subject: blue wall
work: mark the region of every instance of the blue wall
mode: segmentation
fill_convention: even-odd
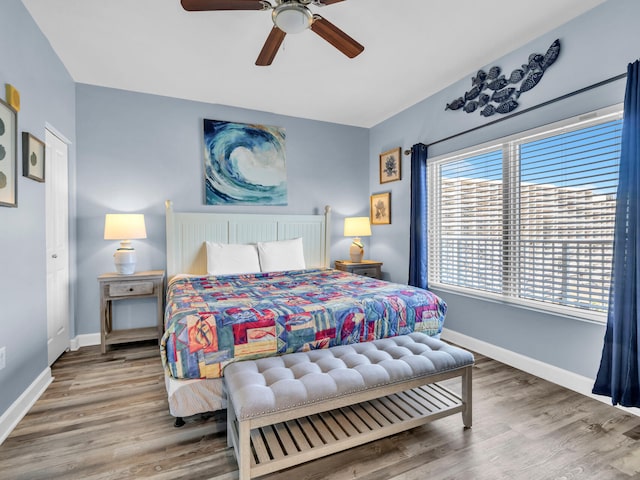
[[[520,111],[625,72],[628,64],[640,56],[640,29],[636,26],[640,14],[640,2],[633,0],[609,0],[609,1],[487,66],[499,65],[508,72],[526,62],[530,53],[545,51],[556,38],[560,38],[562,50],[557,62],[548,70],[538,86],[520,97]],[[437,291],[450,304],[445,327],[472,337],[594,379],[600,358],[604,329],[601,325],[464,296],[443,291]],[[467,114],[461,111],[444,111],[445,105],[471,88],[470,78],[477,72],[471,70],[467,77],[371,129],[370,144],[370,189],[375,192],[391,190],[392,194],[392,225],[373,227],[371,257],[384,261],[388,279],[406,283],[408,276],[408,243],[410,196],[410,157],[403,157],[404,180],[380,186],[378,179],[377,154],[399,145],[405,149],[418,142],[427,144],[487,123],[497,117],[482,118],[478,113]],[[604,107],[622,102],[625,84],[623,80],[542,108],[433,146],[429,150],[429,156],[433,157]]]
[[[22,177],[21,132],[27,131],[44,141],[46,123],[53,127],[71,141],[75,140],[75,84],[20,0],[3,0],[0,5],[0,96],[4,99],[5,82],[14,85],[21,93],[21,109],[18,115],[18,208],[0,207],[0,346],[6,346],[6,368],[0,372],[0,416],[47,367],[46,279],[45,184]],[[75,158],[75,148],[72,143],[69,150],[69,161],[72,171]]]
[[[85,85],[77,85],[78,168],[77,173],[78,282],[77,331],[81,335],[99,332],[99,292],[96,278],[100,273],[114,271],[112,256],[119,242],[103,240],[104,214],[110,212],[139,212],[145,214],[149,238],[133,242],[138,254],[138,270],[165,268],[165,245],[164,200],[172,199],[175,211],[189,211],[277,213],[322,213],[327,203],[333,208],[331,260],[345,257],[350,241],[342,236],[342,219],[347,216],[368,214],[368,151],[369,131],[365,129],[301,119],[267,113]],[[288,182],[288,205],[283,207],[205,206],[203,200],[203,153],[202,118],[280,126],[286,129],[286,158]],[[115,303],[114,318],[117,329],[153,325],[154,318],[149,309],[153,301],[140,300]]]

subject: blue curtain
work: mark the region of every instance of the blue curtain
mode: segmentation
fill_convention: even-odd
[[[611,397],[613,406],[618,404],[629,407],[640,407],[639,339],[638,334],[640,295],[640,220],[639,215],[640,191],[640,65],[638,60],[628,66],[624,111],[614,236],[614,244],[612,278],[609,302],[608,317],[601,362],[593,390],[593,393]]]
[[[427,222],[427,146],[419,142],[411,148],[411,198],[410,229],[409,285],[428,289],[428,262],[427,255],[428,251]]]

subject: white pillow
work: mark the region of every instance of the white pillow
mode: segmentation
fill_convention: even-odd
[[[306,268],[305,264],[302,238],[295,238],[297,239],[269,242],[258,242],[257,246],[260,261],[261,271],[266,272],[293,270],[301,270]]]
[[[213,242],[206,242],[207,256],[207,274],[212,275],[243,274],[260,272],[260,264],[257,249],[255,245],[246,244],[225,244]]]

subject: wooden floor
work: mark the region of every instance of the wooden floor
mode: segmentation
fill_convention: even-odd
[[[567,480],[590,479],[640,479],[640,418],[580,395],[478,355],[474,375],[474,427],[463,431],[460,415],[441,419],[422,427],[261,478],[272,480],[311,480],[316,479],[417,480],[548,479]],[[190,418],[183,428],[175,428],[167,406],[162,369],[157,345],[140,344],[115,348],[101,356],[98,346],[64,354],[52,367],[55,381],[0,447],[0,479],[121,479],[142,478],[165,479],[237,479],[237,466],[232,453],[226,446],[224,420],[219,416]]]

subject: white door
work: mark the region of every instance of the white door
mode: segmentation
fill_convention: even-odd
[[[45,163],[46,209],[47,290],[48,355],[48,364],[51,365],[70,345],[69,333],[70,313],[69,259],[68,208],[68,145],[47,129],[45,135],[46,150]]]

